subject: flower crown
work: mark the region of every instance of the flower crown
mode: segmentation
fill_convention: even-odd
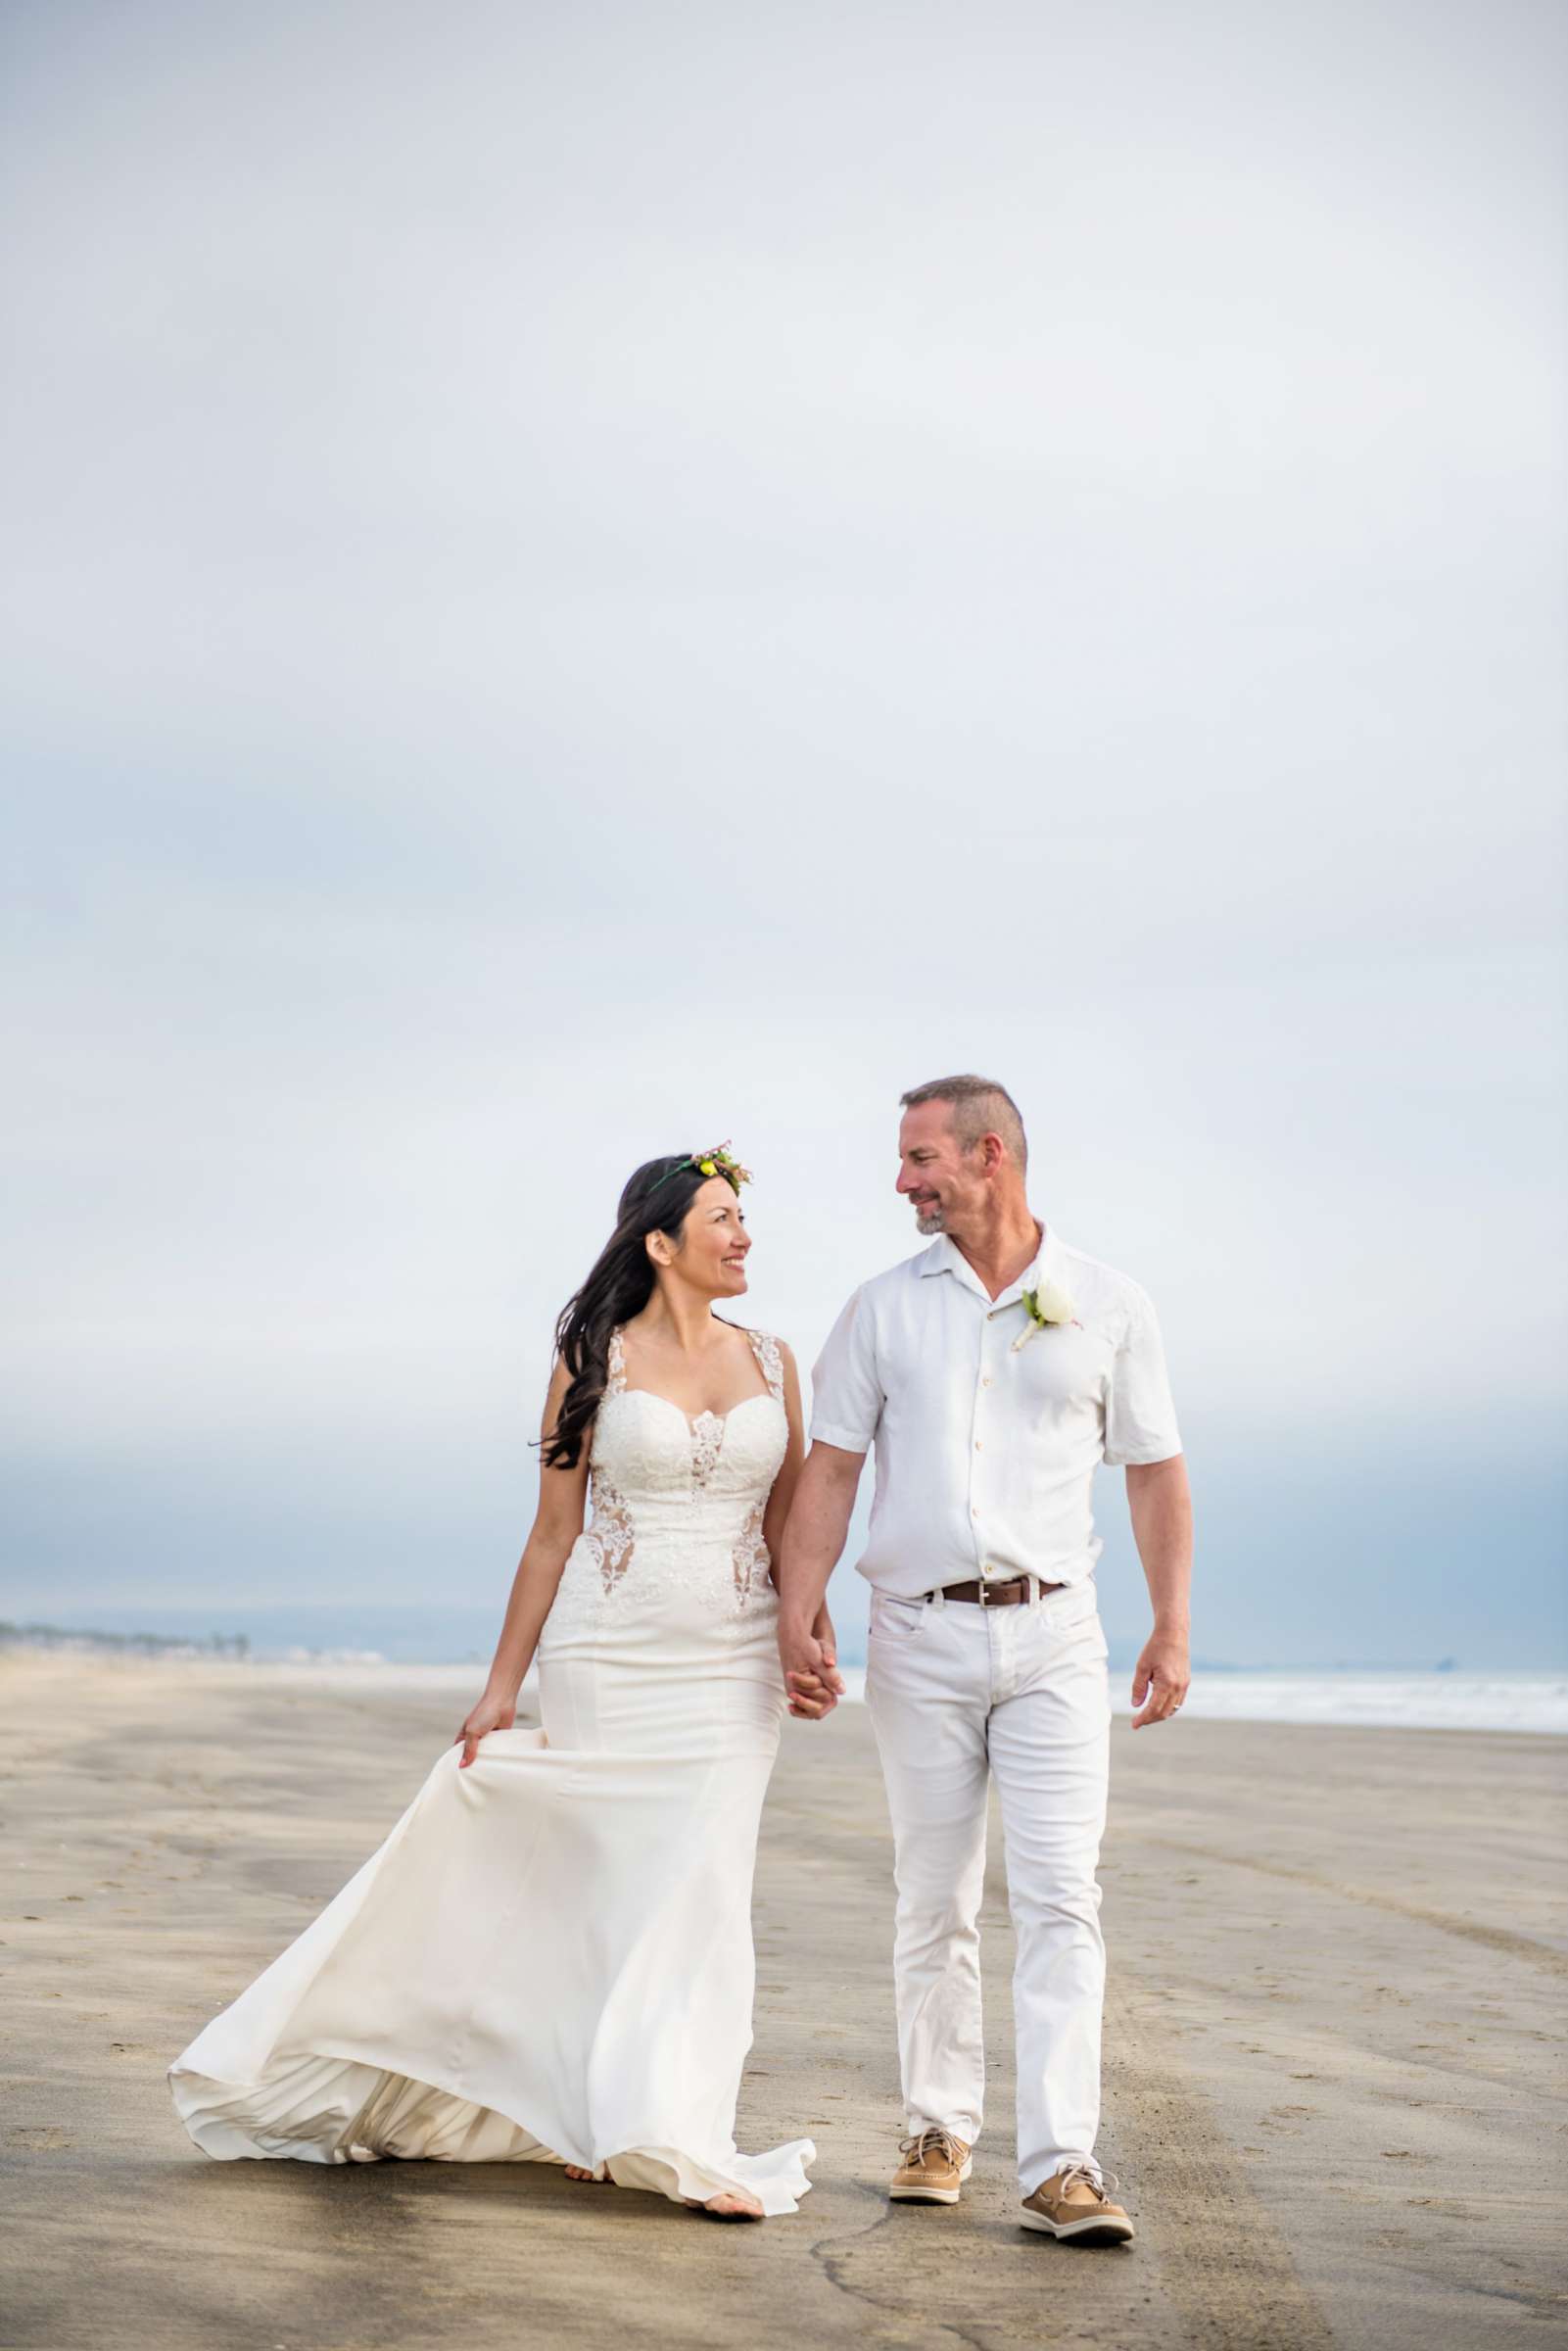
[[[654,1186],[654,1190],[677,1175],[688,1171],[696,1172],[706,1177],[722,1176],[738,1196],[741,1184],[752,1180],[751,1173],[734,1158],[727,1142],[706,1151],[692,1154],[667,1171]]]

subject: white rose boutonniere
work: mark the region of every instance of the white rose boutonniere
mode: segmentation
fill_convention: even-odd
[[[1024,1327],[1013,1343],[1012,1351],[1017,1352],[1041,1331],[1069,1324],[1081,1328],[1071,1297],[1038,1273],[1033,1282],[1022,1290],[1022,1299],[1027,1318]]]

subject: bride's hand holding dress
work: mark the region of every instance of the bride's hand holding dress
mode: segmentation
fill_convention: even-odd
[[[583,1536],[590,1481],[591,1448],[584,1445],[575,1461],[564,1463],[550,1458],[550,1450],[572,1383],[566,1363],[557,1359],[549,1383],[543,1415],[541,1487],[535,1520],[516,1571],[498,1647],[484,1692],[452,1742],[462,1748],[459,1768],[473,1765],[481,1741],[492,1732],[514,1728],[517,1698],[524,1676],[537,1655],[541,1636],[572,1552]]]
[[[466,1718],[453,1743],[462,1749],[458,1768],[464,1768],[472,1764],[478,1752],[480,1742],[492,1731],[512,1729],[515,1723],[516,1702],[486,1696],[478,1702]]]

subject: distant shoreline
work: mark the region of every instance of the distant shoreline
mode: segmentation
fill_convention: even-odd
[[[1455,1668],[1212,1668],[1198,1667],[1186,1708],[1188,1719],[1258,1724],[1568,1736],[1568,1672],[1511,1671],[1468,1672]],[[45,1627],[35,1633],[0,1625],[0,1673],[70,1668],[194,1671],[203,1665],[262,1684],[358,1693],[379,1698],[417,1691],[444,1694],[462,1711],[483,1686],[486,1660],[443,1661],[399,1660],[361,1650],[297,1650],[285,1655],[263,1655],[227,1637],[205,1642],[163,1636],[112,1636],[103,1641],[88,1631]],[[1131,1712],[1129,1668],[1113,1661],[1111,1680],[1113,1712],[1124,1717]],[[842,1665],[851,1703],[864,1699],[865,1667],[847,1658]],[[532,1674],[524,1686],[525,1708],[538,1686]]]
[[[158,1658],[249,1659],[254,1654],[249,1634],[214,1634],[200,1638],[140,1631],[125,1633],[100,1629],[64,1627],[43,1623],[17,1624],[0,1620],[0,1648],[72,1652],[97,1656],[131,1655]]]
[[[248,1631],[203,1635],[0,1620],[0,1649],[21,1648],[107,1656],[128,1655],[173,1659],[235,1659],[261,1664],[326,1664],[452,1669],[488,1666],[490,1653],[473,1650],[465,1656],[395,1656],[379,1647],[351,1643],[254,1639]],[[1325,1676],[1449,1677],[1500,1681],[1568,1678],[1568,1659],[1560,1664],[1476,1667],[1449,1656],[1435,1660],[1269,1660],[1251,1664],[1200,1655],[1194,1659],[1194,1673],[1205,1676],[1321,1677]],[[1110,1660],[1112,1673],[1130,1669],[1137,1657],[1136,1644],[1113,1640]],[[842,1646],[839,1661],[864,1669],[865,1657]]]

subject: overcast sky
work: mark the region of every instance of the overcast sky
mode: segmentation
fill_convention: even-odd
[[[948,6],[51,5],[8,11],[0,144],[11,363],[1,386],[11,860],[5,1614],[225,1617],[294,1601],[498,1608],[528,1520],[549,1328],[641,1158],[728,1136],[752,1168],[753,1313],[810,1359],[846,1292],[917,1244],[892,1188],[897,1093],[955,1067],[1000,1075],[1028,1120],[1036,1213],[1146,1284],[1161,1310],[1201,1509],[1200,1651],[1218,1657],[1563,1660],[1563,16],[1538,4]],[[1101,1576],[1109,1624],[1137,1630],[1137,1572],[1122,1538]]]

